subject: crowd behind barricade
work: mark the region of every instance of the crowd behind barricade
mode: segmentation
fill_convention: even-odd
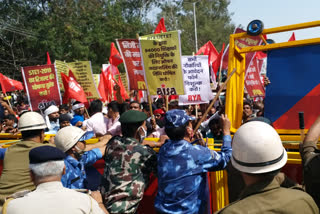
[[[158,191],[154,204],[157,213],[209,213],[210,207],[207,172],[227,169],[231,204],[218,212],[221,213],[319,213],[320,176],[317,170],[319,157],[316,144],[320,134],[320,118],[314,123],[300,148],[302,156],[305,178],[304,186],[297,184],[280,171],[287,161],[287,155],[279,136],[273,128],[271,121],[264,117],[263,101],[253,101],[245,95],[243,107],[243,124],[234,135],[232,140],[230,132],[230,121],[224,113],[224,98],[220,97],[205,116],[209,104],[180,106],[176,97],[171,95],[168,99],[158,97],[150,103],[144,102],[140,103],[133,96],[128,100],[119,100],[105,104],[98,100],[93,100],[87,104],[76,101],[57,106],[52,105],[38,112],[31,112],[26,95],[21,92],[13,92],[7,96],[1,95],[0,115],[1,123],[1,133],[21,134],[23,140],[7,148],[0,148],[0,157],[3,161],[3,169],[0,179],[0,204],[3,208],[2,213],[136,213],[152,174],[158,178]],[[205,138],[211,138],[223,144],[219,152],[208,149]],[[98,159],[103,159],[105,163],[102,176],[93,166]],[[43,145],[45,134],[55,134],[47,144]],[[86,141],[94,137],[100,138],[97,144],[86,144]],[[201,122],[198,130],[193,129]],[[149,138],[159,138],[158,142]],[[159,148],[157,154],[153,148]]]

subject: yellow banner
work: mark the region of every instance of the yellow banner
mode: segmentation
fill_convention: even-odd
[[[62,85],[60,72],[61,73],[62,72],[66,74],[67,76],[69,73],[69,68],[72,71],[78,83],[80,84],[84,91],[88,99],[98,99],[100,98],[94,79],[92,72],[91,66],[91,62],[89,61],[82,61],[67,63],[60,61],[56,60],[55,62],[59,80],[59,82]],[[63,88],[60,89],[63,90]]]
[[[171,31],[171,32],[149,35],[139,37],[141,48],[142,57],[143,65],[147,82],[147,87],[149,91],[150,95],[184,95],[184,88],[181,62],[180,31]]]

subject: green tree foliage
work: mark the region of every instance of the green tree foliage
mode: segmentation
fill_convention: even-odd
[[[176,0],[174,1],[168,1],[161,6],[162,11],[157,18],[164,17],[166,24],[167,30],[173,30],[178,29],[182,31],[181,37],[182,45],[181,43],[182,53],[186,55],[192,54],[192,52],[196,52],[195,47],[194,19],[193,10],[193,3],[195,2],[197,32],[198,42],[198,49],[207,42],[211,40],[219,52],[223,42],[227,44],[229,40],[229,36],[233,31],[235,27],[231,22],[231,18],[227,8],[230,2],[227,0],[206,0],[196,1]]]
[[[137,33],[143,35],[152,33],[156,24],[147,19],[154,15],[149,11],[161,11],[159,17],[164,16],[168,30],[182,29],[182,48],[184,54],[191,54],[194,49],[194,32],[192,3],[180,0],[170,1],[142,0],[89,0],[83,1],[74,0],[0,0],[0,72],[13,78],[21,80],[20,67],[26,66],[46,64],[46,51],[50,53],[52,63],[55,59],[69,61],[91,60],[94,73],[100,73],[101,64],[107,63],[110,52],[110,44],[117,38],[135,38]],[[222,42],[228,42],[228,36],[232,31],[234,27],[230,22],[230,17],[227,10],[228,0],[203,0],[196,3],[198,38],[199,47],[210,39],[220,49]]]

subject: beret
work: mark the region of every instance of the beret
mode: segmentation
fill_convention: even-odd
[[[153,111],[153,114],[162,114],[160,115],[165,114],[164,110],[160,108],[161,109],[157,109]]]
[[[136,123],[141,122],[147,119],[147,115],[143,112],[135,110],[129,110],[121,114],[119,121],[121,123]]]
[[[57,148],[52,146],[39,146],[41,147],[37,147],[30,150],[29,155],[29,160],[30,164],[34,164],[43,163],[48,161],[52,161],[63,160],[66,156],[64,152]]]
[[[184,110],[176,109],[172,109],[174,110],[167,111],[165,115],[165,127],[170,128],[179,127],[187,123],[187,122],[191,120],[195,120],[195,118],[188,115],[187,114]]]

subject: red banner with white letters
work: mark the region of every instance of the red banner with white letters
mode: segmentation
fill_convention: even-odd
[[[58,83],[57,76],[55,68],[53,64],[49,65],[34,66],[24,67],[21,69],[24,82],[26,90],[31,106],[31,110],[35,111],[38,110],[42,110],[46,109],[49,105],[61,105],[61,100]]]
[[[117,44],[122,57],[124,61],[125,68],[127,73],[128,85],[129,90],[146,90],[146,85],[144,77],[144,71],[141,63],[141,59],[139,45],[139,41],[136,39],[117,39]]]
[[[265,95],[265,90],[261,81],[260,76],[260,70],[258,64],[258,62],[256,58],[254,58],[251,62],[251,63],[247,71],[245,79],[245,86],[249,95],[252,97],[264,97]]]

